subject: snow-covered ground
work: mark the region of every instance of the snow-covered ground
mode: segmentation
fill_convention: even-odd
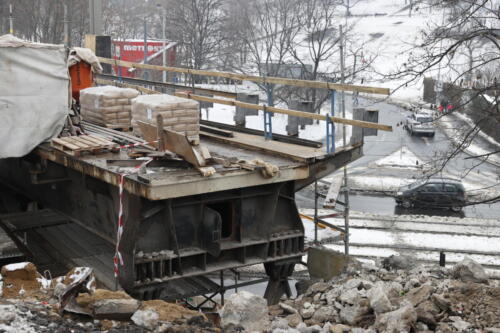
[[[445,217],[414,215],[387,216],[353,211],[350,215],[350,253],[355,256],[374,259],[404,253],[408,253],[422,261],[438,263],[440,251],[445,252],[449,263],[458,262],[467,256],[496,270],[496,276],[500,267],[500,226],[496,219],[489,219]],[[318,240],[331,239],[338,233],[331,230],[318,228]],[[314,240],[314,226],[312,222],[304,222],[306,227],[306,238],[310,241]],[[343,252],[344,246],[341,240],[324,245],[330,248]],[[340,218],[327,218],[324,220],[338,227],[344,227],[344,219]],[[301,209],[300,213],[311,216],[315,213],[313,209]],[[318,215],[324,215],[330,214],[332,210],[319,210]]]

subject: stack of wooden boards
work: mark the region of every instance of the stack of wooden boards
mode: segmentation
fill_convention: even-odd
[[[161,94],[163,95],[142,95],[132,100],[132,125],[135,134],[142,135],[141,130],[138,125],[138,121],[156,125],[158,113],[162,115],[164,129],[174,131],[186,135],[189,140],[199,141],[199,106],[198,102],[191,100],[174,96]]]
[[[51,142],[51,146],[58,150],[62,151],[70,155],[75,156],[79,156],[85,152],[93,154],[99,153],[105,149],[112,149],[116,144],[103,138],[93,135],[82,135],[80,136],[74,136],[57,138],[53,138]]]
[[[80,93],[80,98],[81,114],[84,120],[101,125],[108,128],[121,129],[129,129],[131,126],[131,100],[140,94],[137,90],[129,88],[123,88],[111,86],[102,86],[83,89]]]

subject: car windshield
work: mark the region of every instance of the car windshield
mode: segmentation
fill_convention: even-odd
[[[408,190],[417,188],[418,187],[425,183],[425,181],[418,181],[416,182],[405,186],[404,188]]]
[[[421,123],[425,123],[434,121],[433,120],[432,117],[417,117],[417,121]]]

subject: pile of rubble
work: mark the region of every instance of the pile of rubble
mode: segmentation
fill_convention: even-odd
[[[64,276],[53,279],[48,279],[40,275],[33,263],[18,263],[2,266],[0,278],[0,332],[52,333],[81,332],[189,332],[211,332],[220,331],[201,313],[190,310],[180,305],[157,300],[145,301],[138,301],[122,291],[113,291],[101,289],[96,289],[96,282],[91,268],[79,267],[73,269]]]
[[[384,260],[384,265],[377,266],[355,263],[347,269],[346,273],[330,281],[308,281],[299,283],[298,292],[304,291],[299,296],[293,299],[284,300],[279,304],[268,308],[269,314],[263,313],[265,301],[257,296],[242,292],[231,296],[221,312],[222,327],[229,331],[243,330],[248,331],[271,331],[275,333],[291,333],[328,332],[337,333],[350,332],[354,333],[385,332],[395,333],[404,332],[481,332],[500,333],[500,283],[489,279],[481,266],[468,258],[449,269],[437,266],[410,265],[409,259],[404,257],[394,257]]]
[[[231,295],[220,310],[220,327],[209,321],[205,315],[179,305],[158,300],[138,301],[123,292],[98,289],[91,269],[83,267],[73,269],[66,276],[48,279],[40,275],[32,263],[23,263],[4,266],[1,271],[0,282],[0,332],[159,332],[243,332],[304,333],[323,332],[327,333],[414,332],[459,332],[500,333],[500,282],[489,278],[483,267],[468,258],[451,268],[418,265],[405,256],[386,258],[380,265],[370,265],[351,260],[345,273],[329,281],[304,280],[297,283],[298,296],[290,299],[284,299],[278,305],[268,306],[265,298],[243,291]]]

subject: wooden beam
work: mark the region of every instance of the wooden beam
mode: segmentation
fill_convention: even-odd
[[[263,110],[266,106],[258,104],[254,104],[242,102],[230,99],[222,99],[190,94],[189,93],[177,92],[176,96],[195,100],[233,106],[237,106],[250,109]],[[392,126],[369,122],[338,117],[330,116],[330,120],[335,123],[339,123],[366,128],[370,128],[392,132]],[[287,115],[300,117],[325,121],[327,116],[314,113],[310,113],[301,111],[285,109],[273,107],[267,107],[267,110],[274,113],[287,114]],[[115,81],[111,81],[99,79],[95,81],[100,84],[106,84],[115,85],[123,87],[134,88],[146,94],[162,94],[160,92],[139,86],[125,83],[120,83]]]
[[[166,83],[157,81],[146,80],[128,77],[119,77],[114,75],[106,74],[98,74],[98,79],[109,80],[114,81],[119,80],[126,83],[138,85],[145,84],[151,86],[157,86],[166,87],[178,90],[185,91],[191,91],[195,94],[205,94],[223,97],[228,98],[236,98],[238,94],[234,92],[224,91],[214,89],[195,87],[193,92],[191,86],[170,83]]]
[[[326,121],[327,117],[328,116],[319,114],[273,107],[268,107],[264,105],[247,103],[234,100],[221,99],[202,96],[185,93],[175,93],[176,96],[195,100],[227,105],[259,110],[263,110],[267,108],[267,111],[275,113],[286,114],[292,116]],[[370,128],[392,132],[392,126],[369,122],[344,118],[329,116],[330,120],[335,123],[339,123],[366,128]]]
[[[303,80],[273,77],[264,77],[225,72],[202,70],[198,70],[185,68],[158,66],[159,65],[142,64],[121,60],[98,57],[99,61],[103,63],[131,68],[137,68],[155,70],[204,76],[222,77],[237,80],[245,80],[263,84],[278,84],[303,87],[309,88],[324,89],[342,91],[351,91],[376,94],[390,95],[390,89],[384,88],[334,83],[317,81]]]

